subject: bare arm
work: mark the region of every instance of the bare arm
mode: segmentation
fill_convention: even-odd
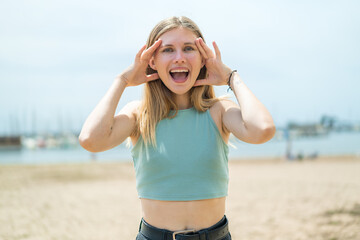
[[[234,136],[243,141],[256,144],[263,143],[271,139],[275,133],[275,127],[271,115],[265,107],[246,86],[237,73],[233,73],[231,81],[231,86],[237,99],[239,105],[238,105],[231,101],[222,101],[222,105],[224,108],[224,112],[222,116],[222,124],[227,131],[231,132]],[[206,79],[197,80],[194,86],[205,85],[226,85],[231,72],[230,68],[222,63],[220,51],[215,42],[213,42],[215,53],[200,38],[196,40],[196,45],[201,53],[206,62],[206,66],[208,71],[208,75]]]
[[[154,52],[161,45],[161,40],[159,40],[152,45],[152,46],[145,50],[146,46],[143,46],[135,57],[135,63],[118,76],[115,79],[112,85],[105,95],[88,117],[85,122],[79,136],[79,141],[82,147],[91,152],[101,152],[112,148],[123,142],[134,130],[136,122],[136,113],[139,103],[135,102],[129,103],[120,111],[119,115],[114,116],[119,101],[126,87],[131,86],[136,86],[159,78],[157,73],[146,75],[146,69],[150,59]]]
[[[123,92],[127,86],[126,82],[121,79],[121,74],[114,81],[110,88],[85,121],[79,137],[80,144],[87,150],[93,152],[98,152],[107,150],[116,146],[121,143],[130,135],[133,130],[135,125],[134,112],[134,106],[132,107],[127,105],[118,116],[114,117],[117,106]]]
[[[272,117],[266,108],[256,97],[245,84],[237,73],[234,73],[231,82],[231,87],[235,95],[239,105],[229,101],[225,105],[225,111],[223,115],[223,124],[234,136],[243,141],[250,143],[258,144],[263,143],[271,139],[275,133],[275,126]]]

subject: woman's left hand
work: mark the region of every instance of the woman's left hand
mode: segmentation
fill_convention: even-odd
[[[220,51],[218,47],[214,41],[213,46],[216,54],[209,48],[201,38],[197,38],[195,42],[197,47],[205,61],[205,65],[207,69],[207,79],[200,79],[195,82],[194,86],[209,85],[227,85],[228,78],[232,70],[223,63],[222,64]]]

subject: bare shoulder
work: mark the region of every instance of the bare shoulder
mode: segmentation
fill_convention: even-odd
[[[118,115],[126,115],[130,117],[136,117],[138,115],[140,107],[142,103],[142,102],[138,100],[136,101],[132,101],[126,104],[120,111]]]
[[[228,110],[230,108],[234,108],[232,107],[239,108],[239,107],[236,103],[229,99],[221,99],[215,103],[210,109],[215,112],[221,112],[221,114],[222,114]]]
[[[237,107],[237,106],[233,101],[226,99],[221,99],[215,103],[214,104],[214,105],[210,107],[210,114],[217,127],[225,142],[228,142],[229,132],[224,125],[223,118],[224,115],[227,110],[228,109],[232,107]]]

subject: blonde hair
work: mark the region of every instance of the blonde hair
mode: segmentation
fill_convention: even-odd
[[[145,144],[151,144],[156,147],[156,136],[155,132],[157,123],[166,118],[172,118],[176,116],[178,112],[178,107],[172,97],[172,93],[163,83],[159,78],[157,80],[146,83],[144,87],[144,95],[137,119],[137,126],[134,135],[138,136],[141,134]],[[163,20],[156,25],[151,32],[147,41],[147,49],[163,34],[173,29],[181,27],[191,30],[196,36],[204,39],[203,36],[198,27],[192,20],[184,16],[180,17],[173,17]],[[197,86],[190,89],[191,103],[197,111],[205,112],[208,109],[219,99],[215,97],[215,93],[212,86]],[[207,70],[205,66],[201,68],[198,79],[204,79],[207,75]],[[149,65],[145,73],[151,74],[156,72]],[[170,110],[175,110],[174,114],[170,115]]]

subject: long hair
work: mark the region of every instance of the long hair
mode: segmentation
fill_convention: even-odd
[[[157,123],[166,118],[172,118],[176,116],[178,112],[178,107],[172,97],[172,93],[163,83],[159,78],[158,80],[151,81],[145,84],[144,89],[144,95],[137,119],[137,126],[134,135],[138,136],[141,134],[145,144],[150,144],[156,147],[156,136],[155,132]],[[163,20],[156,25],[151,32],[147,41],[147,48],[153,45],[156,40],[163,34],[173,29],[181,27],[191,30],[196,36],[204,39],[203,36],[198,27],[192,20],[183,16],[181,17],[173,17]],[[203,112],[210,108],[219,99],[214,96],[216,95],[212,86],[197,86],[190,89],[191,103],[197,111]],[[207,70],[205,66],[201,68],[201,69],[197,79],[204,79],[207,75]],[[148,65],[146,72],[148,74],[157,73]],[[175,114],[169,115],[171,110],[175,110]]]

